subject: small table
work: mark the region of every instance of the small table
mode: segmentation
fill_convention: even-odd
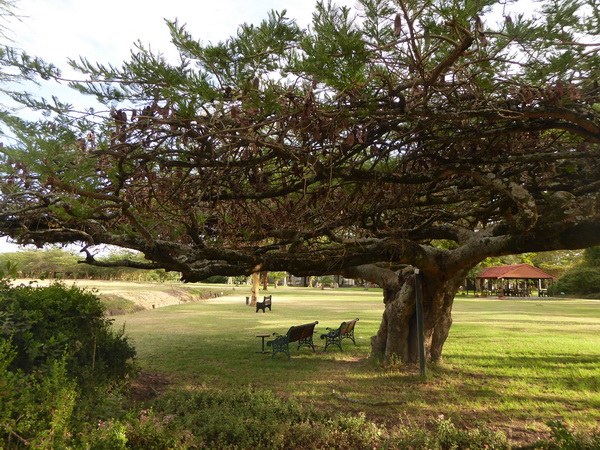
[[[258,353],[263,353],[261,354],[267,353],[269,352],[265,351],[265,338],[271,336],[271,334],[256,334],[256,337],[258,337],[262,338],[262,342],[261,351],[257,352]]]

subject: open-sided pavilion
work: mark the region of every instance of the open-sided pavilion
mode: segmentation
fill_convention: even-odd
[[[524,263],[522,264],[488,267],[477,275],[476,284],[476,290],[483,294],[489,293],[501,296],[510,296],[527,297],[531,296],[533,290],[537,290],[538,296],[548,296],[548,293],[552,291],[553,282],[558,278],[539,269],[529,264]]]

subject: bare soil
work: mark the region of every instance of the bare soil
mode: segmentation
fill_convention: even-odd
[[[139,375],[130,385],[127,394],[127,399],[134,404],[142,403],[153,399],[157,397],[162,393],[175,386],[174,381],[164,374],[147,371],[141,371]]]

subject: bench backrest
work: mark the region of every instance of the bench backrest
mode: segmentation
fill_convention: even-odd
[[[289,342],[293,342],[301,340],[313,335],[315,326],[318,322],[317,320],[313,323],[305,324],[297,326],[293,326],[289,329],[287,334]]]
[[[342,336],[348,334],[352,332],[354,328],[356,323],[359,319],[358,318],[351,321],[345,322],[342,323],[340,327],[340,335]]]
[[[272,296],[270,295],[268,296],[264,296],[263,303],[266,305],[272,304],[271,303]]]

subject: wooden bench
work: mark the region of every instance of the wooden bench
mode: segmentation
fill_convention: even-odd
[[[256,306],[256,312],[258,312],[261,308],[264,314],[266,311],[267,306],[271,312],[272,302],[272,296],[270,295],[268,296],[264,296],[263,300],[264,301],[260,302],[257,301]]]
[[[354,335],[354,330],[356,322],[360,319],[357,318],[356,319],[349,321],[342,322],[340,326],[336,329],[326,328],[329,332],[321,335],[321,339],[325,339],[326,341],[324,350],[325,352],[330,344],[335,344],[343,351],[341,343],[345,339],[351,339],[356,346]]]
[[[274,354],[281,352],[286,354],[289,361],[291,361],[289,349],[289,343],[298,342],[297,350],[304,345],[312,348],[315,353],[315,349],[313,341],[314,328],[318,321],[315,322],[291,327],[285,335],[281,335],[277,333],[273,333],[273,336],[277,336],[275,339],[267,342],[267,346],[272,347],[272,358],[276,355]]]

